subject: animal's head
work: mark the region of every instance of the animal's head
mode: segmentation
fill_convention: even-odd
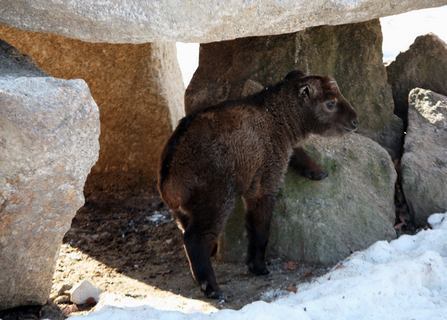
[[[348,101],[343,96],[335,80],[326,76],[306,75],[300,71],[292,71],[285,77],[285,86],[292,92],[289,94],[305,112],[307,121],[312,122],[303,125],[309,126],[310,132],[325,135],[338,135],[347,132],[355,131],[358,127],[357,113]]]

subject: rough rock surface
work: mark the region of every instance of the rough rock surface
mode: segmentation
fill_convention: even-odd
[[[217,1],[219,0],[175,1],[120,0],[102,1],[88,0],[82,1],[36,0],[2,0],[0,11],[0,22],[24,29],[55,33],[91,42],[130,43],[138,43],[158,41],[209,42],[249,36],[279,34],[297,31],[312,26],[359,22],[418,9],[439,6],[447,4],[447,0],[321,0],[317,1],[305,0],[298,1],[294,0],[245,1],[237,0]]]
[[[61,80],[46,76],[10,46],[4,42],[0,42],[0,271],[0,310],[20,305],[45,303],[49,295],[54,267],[63,236],[69,228],[76,211],[84,202],[83,189],[86,178],[92,166],[98,158],[99,116],[98,109],[85,82],[81,80]]]
[[[447,44],[434,34],[428,34],[426,35],[417,37],[415,41],[406,52],[400,53],[392,63],[387,68],[388,80],[392,87],[394,101],[395,103],[395,113],[400,117],[406,121],[408,110],[408,95],[411,90],[416,87],[429,89],[447,96]]]
[[[227,99],[241,98],[248,79],[267,85],[280,81],[290,70],[297,69],[314,74],[326,74],[334,76],[338,83],[342,92],[358,111],[361,131],[387,148],[395,158],[400,146],[402,128],[401,121],[393,115],[394,106],[390,87],[387,82],[386,71],[382,61],[382,36],[379,19],[367,22],[348,25],[315,27],[300,32],[277,36],[255,37],[201,45],[199,62],[199,66],[188,87],[185,96],[185,106],[187,113],[204,105],[214,104]]]
[[[164,144],[178,120],[184,113],[183,100],[184,87],[176,58],[175,43],[156,43],[139,45],[125,44],[100,44],[88,43],[59,36],[41,33],[28,32],[6,27],[0,27],[0,39],[6,40],[22,52],[30,56],[42,70],[53,76],[66,79],[81,78],[87,82],[100,111],[101,129],[99,159],[87,181],[86,189],[87,195],[95,191],[105,191],[136,190],[148,188],[155,179],[159,156]]]
[[[353,134],[338,138],[311,137],[304,146],[312,156],[329,172],[329,176],[321,181],[312,181],[297,175],[291,169],[287,174],[284,187],[280,193],[273,217],[269,249],[271,254],[302,262],[317,263],[328,265],[333,264],[344,258],[354,251],[365,248],[377,240],[395,238],[395,232],[393,227],[395,218],[394,201],[394,188],[396,173],[389,156],[384,149],[370,139],[357,134]],[[226,260],[241,260],[245,254],[246,246],[244,231],[244,216],[240,207],[230,219],[221,241],[220,257]]]
[[[447,211],[447,97],[438,94],[429,90],[415,88],[410,92],[409,99],[408,126],[401,166],[402,174],[402,188],[411,212],[414,217],[416,225],[421,226],[426,225],[428,216],[433,213]]]

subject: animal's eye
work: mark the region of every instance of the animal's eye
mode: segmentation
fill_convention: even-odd
[[[307,85],[302,86],[304,87],[300,87],[299,92],[301,97],[310,97],[310,93],[309,86]]]
[[[329,101],[328,101],[325,103],[326,107],[329,111],[334,111],[336,107],[336,102],[335,100],[331,100]]]

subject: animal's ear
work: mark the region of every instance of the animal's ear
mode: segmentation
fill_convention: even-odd
[[[340,90],[338,85],[336,81],[337,80],[331,79],[328,83],[328,88],[333,91],[337,91],[336,92]]]
[[[286,75],[285,80],[290,80],[294,79],[296,80],[306,76],[307,75],[303,72],[299,70],[293,70]]]
[[[310,98],[310,93],[311,89],[309,84],[305,84],[299,88],[299,93],[301,97],[306,98]]]

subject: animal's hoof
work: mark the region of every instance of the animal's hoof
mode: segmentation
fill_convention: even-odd
[[[270,271],[264,266],[259,266],[251,265],[249,264],[248,268],[251,273],[257,276],[266,275],[270,273]]]
[[[305,170],[303,175],[307,178],[311,180],[317,180],[315,181],[321,180],[327,177],[328,175],[328,173],[324,171],[320,170],[322,171]]]
[[[224,301],[226,300],[224,295],[222,291],[217,287],[219,286],[213,286],[209,285],[207,281],[204,281],[200,286],[201,289],[205,296],[206,297],[210,299],[214,299],[222,301]]]
[[[205,295],[207,298],[221,301],[225,302],[226,300],[226,298],[222,291],[218,290],[217,291],[211,290],[208,292],[209,291],[205,291]]]

